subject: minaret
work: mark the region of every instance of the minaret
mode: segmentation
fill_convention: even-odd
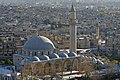
[[[98,51],[99,51],[100,43],[101,36],[100,35],[100,27],[98,23],[96,25],[96,38]]]
[[[69,13],[69,18],[70,32],[70,52],[76,52],[77,44],[77,29],[76,22],[77,24],[76,15],[76,11],[73,5],[72,5],[71,9]]]
[[[100,28],[98,22],[96,25],[96,39],[99,39],[100,37]]]

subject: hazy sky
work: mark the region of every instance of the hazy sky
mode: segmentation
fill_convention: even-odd
[[[29,3],[27,2],[31,3],[34,2],[45,1],[43,0],[0,0],[0,2],[7,3],[14,3],[25,2]],[[94,1],[92,2],[99,1],[120,1],[120,0],[67,0],[70,1],[78,1],[76,2],[80,1],[87,2]],[[47,1],[68,1],[66,0],[44,0]]]

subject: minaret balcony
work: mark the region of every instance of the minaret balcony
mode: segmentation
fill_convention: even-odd
[[[76,19],[70,19],[69,22],[69,24],[74,25],[78,23],[78,20]]]

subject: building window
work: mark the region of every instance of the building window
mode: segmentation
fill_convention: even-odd
[[[49,50],[48,52],[48,56],[50,54]]]
[[[7,56],[7,54],[4,55]]]
[[[35,53],[35,57],[37,55],[36,51]]]
[[[9,54],[9,56],[12,56],[12,54]]]
[[[42,54],[43,56],[43,51]]]
[[[28,56],[30,56],[30,52],[29,51]]]

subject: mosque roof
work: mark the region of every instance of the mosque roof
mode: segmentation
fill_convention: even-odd
[[[40,60],[37,56],[33,56],[28,58],[30,59],[28,60],[33,61],[40,61]]]
[[[51,59],[58,58],[59,58],[58,54],[54,53],[47,56]]]
[[[32,38],[27,41],[24,45],[23,49],[26,50],[31,51],[35,51],[48,50],[54,50],[55,48],[54,44],[51,42],[52,41],[47,38],[43,36],[33,36]]]
[[[76,57],[78,55],[74,52],[70,52],[69,54],[68,52],[68,56],[71,57]]]
[[[30,57],[26,57],[21,61],[20,65],[23,65],[28,62],[40,61],[40,59],[36,56],[32,56]]]
[[[42,61],[45,60],[50,60],[48,56],[46,55],[42,55],[38,58]]]
[[[63,52],[59,54],[59,57],[64,58],[68,58],[68,55],[65,53]]]

